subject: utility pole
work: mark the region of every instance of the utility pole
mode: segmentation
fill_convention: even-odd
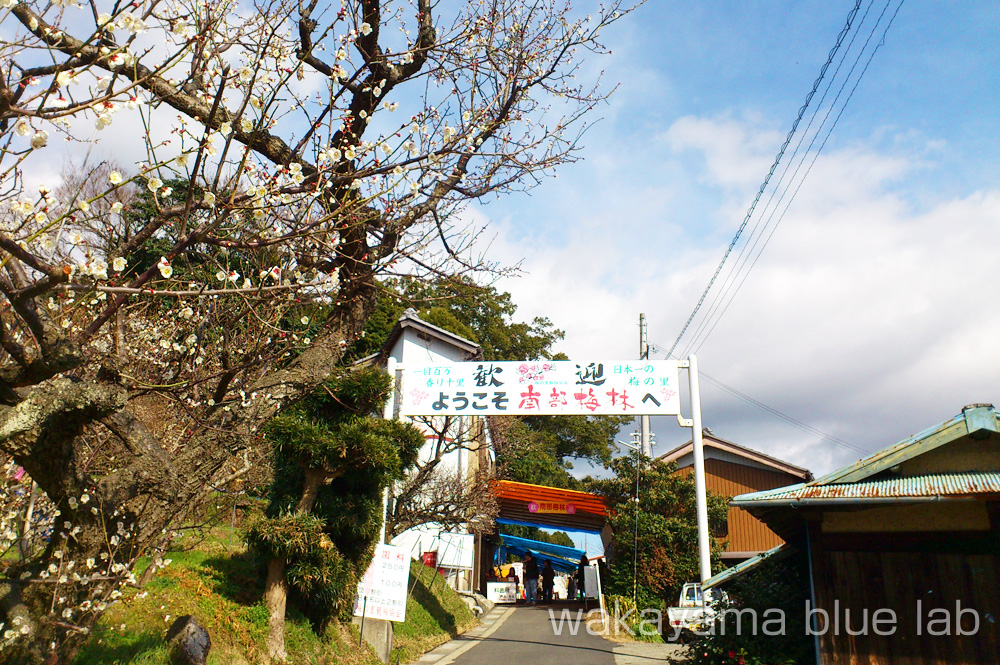
[[[642,415],[640,418],[640,451],[642,456],[646,458],[652,458],[650,438],[649,415]],[[640,313],[640,318],[639,359],[644,360],[649,360],[649,348],[647,336],[647,327],[644,313]]]

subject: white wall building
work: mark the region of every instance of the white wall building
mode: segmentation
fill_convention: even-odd
[[[460,336],[421,320],[414,309],[408,309],[400,318],[386,342],[380,355],[388,360],[389,367],[401,368],[408,365],[442,364],[472,360],[480,356],[481,351],[478,345]],[[420,558],[424,553],[435,552],[437,566],[452,586],[459,590],[471,590],[476,576],[476,541],[467,526],[454,528],[447,532],[438,524],[431,523],[407,530],[392,539],[390,543],[409,552],[413,558]],[[471,449],[467,446],[456,446],[444,453],[436,468],[439,473],[453,474],[460,479],[469,479],[492,460],[484,425],[479,417],[470,416],[455,425],[454,431],[475,432],[478,443]],[[424,464],[436,457],[436,448],[440,443],[430,427],[414,419],[416,424],[427,432],[428,440],[421,452],[420,463]],[[395,396],[407,387],[397,383]],[[395,412],[387,410],[387,417],[392,417]],[[402,373],[396,371],[396,377],[398,382]],[[393,399],[395,410],[398,399]]]

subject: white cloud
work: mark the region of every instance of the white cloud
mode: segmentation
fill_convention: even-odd
[[[1000,271],[1000,256],[991,245],[1000,232],[1000,190],[981,191],[918,208],[923,192],[910,190],[914,168],[903,154],[885,153],[858,143],[821,157],[744,286],[698,354],[703,372],[797,419],[858,446],[874,451],[957,413],[966,402],[993,401],[1000,367],[1000,318],[990,298]],[[607,191],[576,191],[572,218],[561,220],[562,235],[524,230],[543,222],[530,217],[496,223],[492,257],[510,262],[523,257],[526,277],[501,283],[513,294],[521,318],[545,315],[568,333],[562,349],[572,357],[613,358],[636,357],[638,313],[647,313],[651,341],[670,345],[722,256],[723,243],[689,234],[684,242],[667,245],[649,229],[649,199],[622,196],[613,173],[607,173]],[[670,168],[687,169],[714,191],[737,188],[745,199],[769,166],[776,133],[758,130],[754,122],[688,117],[666,130],[675,152],[663,155]],[[857,452],[825,443],[703,383],[704,422],[719,435],[823,472],[860,456]],[[690,436],[672,421],[660,424],[661,452]],[[632,196],[646,191],[653,200],[669,186],[641,179],[623,187]],[[739,206],[733,197],[718,200],[716,213],[735,230]],[[613,216],[607,206],[586,203],[616,196]],[[574,182],[562,179],[560,200],[566,200]]]

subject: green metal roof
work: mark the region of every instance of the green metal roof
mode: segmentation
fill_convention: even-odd
[[[906,477],[875,477],[911,459],[966,436],[978,433],[1000,432],[1000,421],[993,406],[976,404],[964,408],[961,414],[861,460],[813,481],[765,491],[745,494],[732,498],[731,505],[745,508],[814,503],[863,502],[874,499],[906,501],[933,498],[959,498],[975,495],[1000,493],[1000,470],[919,475]]]

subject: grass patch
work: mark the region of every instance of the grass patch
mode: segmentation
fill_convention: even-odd
[[[398,657],[401,662],[408,662],[416,659],[423,653],[445,642],[476,625],[478,620],[459,595],[446,584],[444,578],[434,570],[416,561],[411,561],[409,582],[412,590],[407,600],[406,621],[395,624],[393,661]]]
[[[609,595],[604,598],[609,615],[610,621],[614,622],[616,607],[625,625],[614,625],[608,626],[606,631],[602,636],[611,641],[618,642],[641,642],[661,644],[665,643],[664,637],[650,628],[655,628],[655,624],[643,624],[640,620],[640,615],[636,610],[634,601],[628,597],[613,595]]]
[[[251,665],[261,662],[266,646],[268,612],[263,600],[263,563],[241,545],[228,549],[228,533],[204,535],[191,549],[169,553],[173,563],[155,575],[141,591],[131,590],[104,614],[75,660],[73,665],[169,665],[165,633],[175,618],[190,613],[211,633],[212,645],[208,665]],[[474,614],[436,571],[412,561],[410,583],[413,590],[407,602],[406,622],[395,623],[393,661],[407,662],[479,623]],[[381,665],[369,648],[360,649],[358,627],[334,623],[321,637],[315,633],[305,617],[289,604],[286,620],[286,647],[289,665]]]
[[[169,665],[169,656],[165,639],[166,630],[177,616],[191,613],[209,632],[213,640],[208,665],[249,665],[261,662],[266,646],[268,612],[263,600],[262,563],[242,548],[228,553],[224,541],[207,539],[190,551],[171,553],[172,563],[153,577],[141,592],[133,591],[106,612],[75,660],[75,665]],[[315,634],[307,619],[290,606],[286,620],[286,644],[289,665],[375,665],[379,662],[369,649],[360,649],[348,626],[334,624],[321,636]]]

